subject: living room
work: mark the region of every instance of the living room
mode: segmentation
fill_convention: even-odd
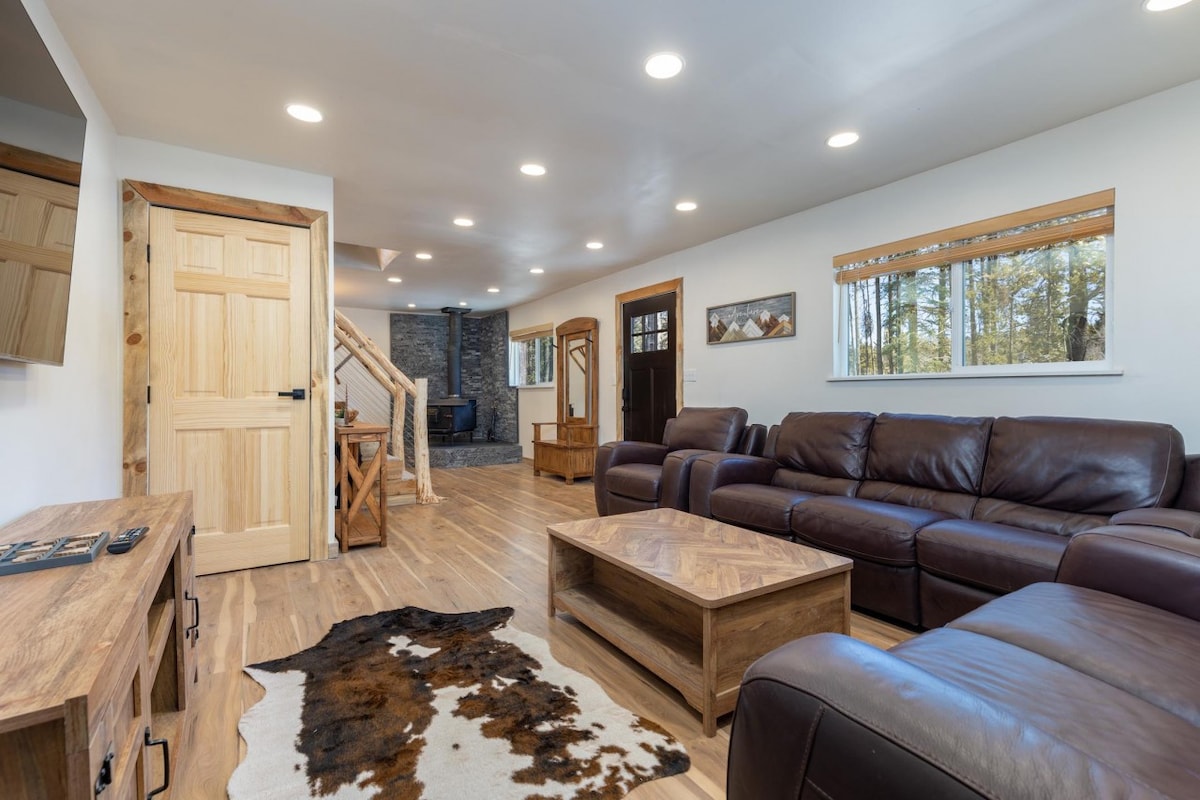
[[[865,188],[566,288],[506,307],[510,331],[587,316],[596,319],[598,441],[621,438],[617,295],[682,278],[682,406],[741,406],[755,423],[776,424],[792,411],[843,410],[967,416],[1047,415],[1154,421],[1174,426],[1192,451],[1200,440],[1192,399],[1200,384],[1187,367],[1187,348],[1200,331],[1191,298],[1200,293],[1200,265],[1191,250],[1191,222],[1200,208],[1200,81],[1191,72],[1160,90],[1094,108],[1006,143],[880,182],[848,165]],[[715,740],[703,738],[697,718],[671,698],[673,691],[581,629],[551,633],[544,612],[544,525],[594,515],[589,480],[569,488],[556,478],[534,479],[527,463],[491,476],[449,470],[435,477],[435,488],[448,502],[399,510],[413,515],[413,533],[393,539],[384,569],[362,558],[338,558],[333,573],[259,570],[200,578],[204,608],[201,679],[222,709],[198,707],[196,736],[223,743],[185,768],[196,797],[221,797],[240,756],[235,725],[243,705],[240,666],[282,657],[316,640],[335,622],[407,603],[466,611],[514,604],[518,620],[550,640],[556,657],[628,683],[621,699],[678,734],[682,729],[695,770],[684,789],[639,789],[635,796],[722,796],[729,717]],[[1086,373],[871,380],[838,374],[834,353],[839,321],[833,258],[845,253],[1109,189],[1116,193],[1109,279],[1107,351]],[[185,130],[170,140],[150,141],[121,134],[54,18],[70,3],[23,1],[88,121],[64,366],[46,367],[0,363],[0,423],[5,429],[0,524],[42,505],[121,497],[123,438],[123,291],[120,181],[130,179],[323,211],[337,236],[335,176],[274,166],[270,157],[235,158],[193,145]],[[795,292],[794,337],[718,346],[706,343],[705,311],[722,304]],[[1198,30],[1194,4],[1156,18],[1132,2],[1108,4],[1129,7],[1129,25],[1157,26],[1166,51]],[[519,389],[518,431],[525,458],[533,458],[533,424],[556,418],[554,389]],[[851,627],[886,645],[912,634],[857,615]],[[335,296],[330,304],[381,329],[388,315],[407,310],[344,304]],[[239,648],[240,663],[215,659],[228,648]],[[830,157],[852,165],[854,147]],[[906,135],[939,138],[938,130],[912,130]],[[986,127],[988,116],[976,110],[975,125]],[[864,130],[861,148],[880,133]],[[466,536],[449,542],[448,529]]]

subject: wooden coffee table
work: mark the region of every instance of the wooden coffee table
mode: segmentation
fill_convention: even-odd
[[[714,736],[718,717],[734,709],[743,673],[752,661],[785,642],[816,632],[849,632],[850,559],[668,508],[549,525],[549,615],[562,611],[571,615],[680,691],[687,703],[701,713],[705,735]]]

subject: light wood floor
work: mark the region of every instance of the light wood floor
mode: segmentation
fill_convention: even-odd
[[[514,607],[514,626],[547,639],[557,660],[596,679],[617,702],[662,724],[686,746],[694,765],[687,774],[643,785],[629,796],[638,800],[724,797],[724,778],[730,717],[724,717],[716,738],[703,738],[700,720],[675,691],[572,620],[546,616],[546,524],[595,516],[592,484],[585,480],[568,487],[559,477],[534,477],[528,464],[433,471],[434,487],[445,500],[436,506],[406,506],[389,508],[389,547],[360,547],[332,561],[285,565],[198,578],[202,609],[199,680],[190,746],[182,755],[172,797],[182,800],[225,799],[225,784],[245,750],[237,734],[238,717],[261,697],[261,689],[242,672],[242,666],[287,655],[317,642],[335,621],[409,605],[444,611],[466,611],[498,606]],[[885,648],[910,636],[909,632],[855,613],[851,624],[855,636]]]

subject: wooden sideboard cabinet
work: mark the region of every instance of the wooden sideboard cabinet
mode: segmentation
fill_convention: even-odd
[[[128,552],[116,556],[101,549],[92,563],[0,576],[0,607],[4,623],[0,638],[0,795],[7,800],[91,800],[133,800],[168,796],[156,790],[167,785],[168,765],[186,746],[191,690],[197,678],[196,642],[199,634],[199,603],[194,593],[192,495],[185,493],[42,507],[0,529],[0,544],[106,530],[113,536],[130,527],[149,526],[145,539]]]

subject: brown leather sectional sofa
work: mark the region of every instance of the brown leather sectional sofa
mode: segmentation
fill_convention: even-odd
[[[1116,524],[1070,537],[1055,582],[1036,583],[999,598],[944,626],[884,651],[845,636],[825,633],[791,642],[754,663],[744,678],[731,730],[727,790],[729,800],[928,800],[1028,799],[1087,800],[1200,797],[1200,540],[1168,528]],[[1042,471],[1049,494],[1053,477]]]
[[[957,417],[857,412],[799,412],[790,414],[769,432],[763,457],[709,453],[691,463],[689,511],[853,557],[852,598],[853,604],[910,624],[931,627],[942,625],[994,598],[1036,582],[1053,580],[1072,535],[1116,521],[1142,522],[1188,532],[1200,524],[1200,459],[1185,457],[1181,434],[1171,426],[1157,423],[1053,417]]]

